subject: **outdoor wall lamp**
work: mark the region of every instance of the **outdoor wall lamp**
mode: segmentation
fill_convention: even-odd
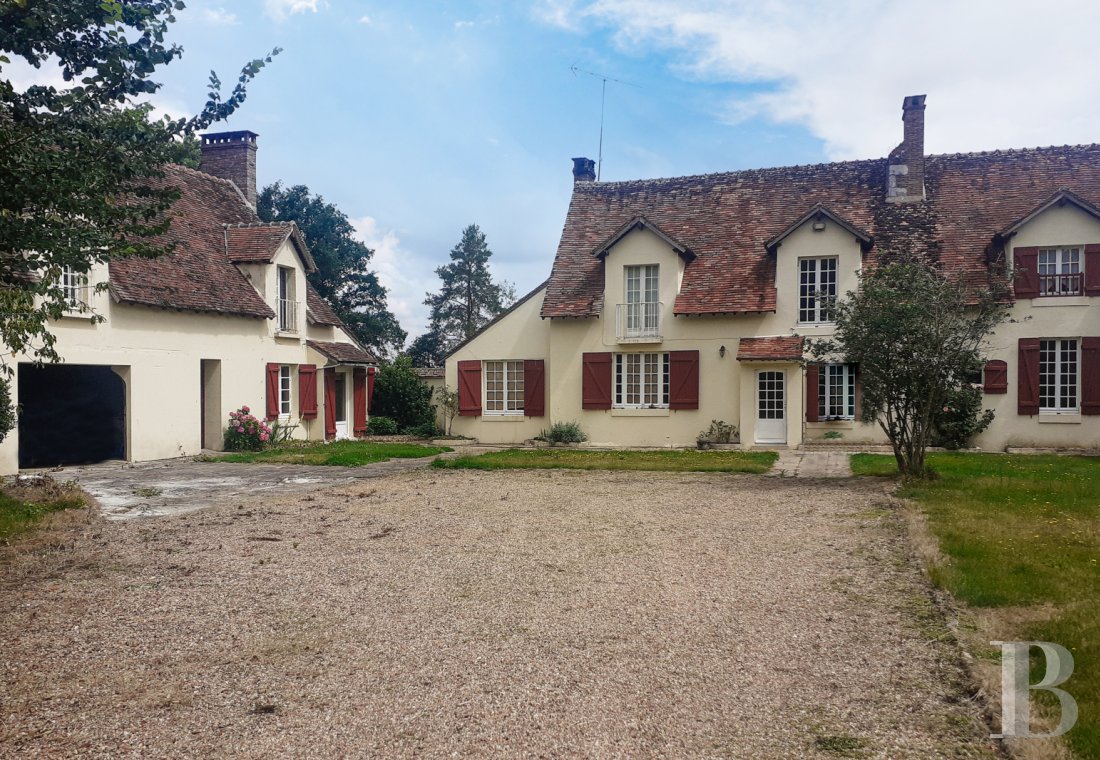
[[[719,354],[721,358],[724,358],[726,354],[726,346],[722,345],[719,350]]]

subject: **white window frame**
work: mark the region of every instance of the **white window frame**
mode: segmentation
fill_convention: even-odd
[[[487,360],[482,362],[482,386],[483,414],[487,416],[524,416],[524,394],[525,390],[524,365],[523,360]],[[499,372],[501,386],[499,399],[490,399],[490,374]]]
[[[1081,340],[1077,338],[1045,338],[1040,340],[1039,365],[1039,384],[1040,414],[1080,414],[1081,390]]]
[[[1078,245],[1054,246],[1039,248],[1037,256],[1037,265],[1040,291],[1039,296],[1083,295],[1082,268],[1084,246]]]
[[[626,334],[648,335],[657,333],[659,324],[660,289],[659,284],[660,273],[659,264],[624,265],[624,295],[626,306]]]
[[[669,409],[670,383],[670,369],[669,354],[665,352],[644,352],[642,353],[615,353],[613,365],[613,408],[622,409]],[[637,392],[632,394],[628,385],[633,362],[636,362],[637,380]],[[636,400],[628,400],[633,396]],[[655,400],[647,402],[647,398]]]
[[[832,311],[838,296],[839,257],[834,256],[798,258],[798,324],[829,324],[833,322]]]
[[[276,280],[278,331],[283,332],[297,332],[298,328],[297,321],[297,304],[295,300],[295,295],[294,269],[290,267],[278,266],[276,272]]]
[[[833,363],[820,365],[818,379],[819,384],[818,393],[818,417],[820,421],[835,420],[854,420],[856,415],[855,402],[855,366],[850,364]],[[839,385],[844,413],[840,414],[829,413],[836,410],[831,403]]]
[[[59,281],[59,286],[62,292],[65,308],[70,311],[79,312],[91,308],[87,301],[89,292],[89,280],[88,275],[77,271],[70,265],[62,265]]]
[[[293,398],[293,374],[290,365],[280,365],[279,372],[279,420],[289,420],[291,415]]]

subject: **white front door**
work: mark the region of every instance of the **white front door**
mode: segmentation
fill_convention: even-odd
[[[340,372],[336,372],[335,377],[335,409],[336,439],[345,439],[349,437],[347,388],[347,377],[346,373]]]
[[[785,444],[787,440],[785,384],[785,375],[784,371],[767,370],[756,372],[757,400],[757,418],[755,436],[755,442],[762,444]]]

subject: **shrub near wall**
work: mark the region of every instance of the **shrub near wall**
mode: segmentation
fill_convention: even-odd
[[[389,417],[394,420],[402,433],[425,429],[426,425],[434,427],[435,413],[431,403],[432,389],[428,386],[413,372],[411,359],[407,357],[398,357],[394,362],[380,367],[376,374],[371,416]]]
[[[228,425],[224,434],[224,448],[228,451],[257,451],[261,449],[271,440],[272,432],[266,422],[258,419],[250,413],[250,408],[246,404],[238,410],[230,413]]]

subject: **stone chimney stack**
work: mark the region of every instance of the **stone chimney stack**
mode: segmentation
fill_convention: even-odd
[[[256,170],[257,134],[249,131],[236,131],[201,135],[201,152],[200,171],[231,181],[236,185],[252,207],[256,208],[257,194]]]
[[[924,177],[924,116],[926,95],[913,95],[903,99],[903,141],[890,154],[888,160],[888,175],[887,200],[897,202],[907,202],[920,201],[925,198]]]
[[[591,181],[596,181],[595,163],[592,159],[581,157],[576,157],[572,159],[574,165],[573,170],[574,182]]]

